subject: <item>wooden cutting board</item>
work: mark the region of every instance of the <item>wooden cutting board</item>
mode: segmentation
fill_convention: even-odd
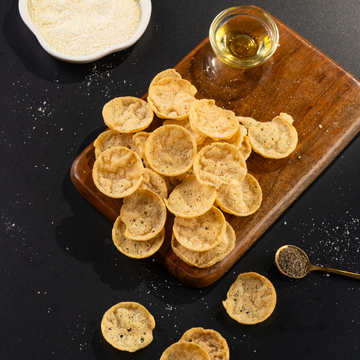
[[[280,45],[271,59],[261,67],[245,71],[227,66],[217,59],[212,50],[208,38],[201,43],[178,64],[174,68],[198,89],[197,98],[213,98],[217,105],[232,110],[238,115],[252,117],[260,121],[270,121],[281,112],[289,113],[294,119],[294,125],[298,131],[299,139],[297,148],[289,157],[279,160],[265,159],[253,152],[247,161],[248,171],[258,179],[263,192],[263,202],[259,210],[251,216],[242,218],[226,215],[227,219],[236,232],[236,244],[234,250],[222,261],[207,269],[200,269],[189,266],[180,260],[173,252],[170,245],[173,217],[169,214],[166,226],[166,238],[162,248],[153,256],[157,261],[182,282],[192,287],[202,288],[212,284],[230,269],[250,247],[329,164],[358,133],[360,128],[360,85],[358,80],[280,21],[275,19],[280,33]],[[78,190],[87,200],[113,223],[119,213],[122,201],[108,198],[97,190],[92,180],[91,170],[94,162],[94,147],[91,143],[75,160],[71,169],[71,179]],[[152,130],[163,123],[156,118],[148,131]]]

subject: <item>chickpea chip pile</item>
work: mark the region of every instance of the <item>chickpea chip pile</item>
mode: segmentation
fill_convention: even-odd
[[[227,342],[220,333],[212,329],[205,329],[201,327],[193,327],[195,328],[188,329],[182,336],[179,341],[174,343],[167,348],[163,353],[160,360],[173,360],[177,359],[188,360],[229,360],[230,358],[229,348]]]
[[[92,174],[94,183],[99,191],[112,198],[122,199],[122,207],[113,227],[112,237],[114,244],[120,252],[129,257],[139,259],[151,256],[161,247],[165,238],[165,228],[169,211],[174,217],[171,238],[171,246],[175,254],[188,265],[199,268],[210,267],[222,260],[234,249],[236,240],[235,231],[226,220],[225,214],[241,217],[253,215],[260,207],[262,202],[262,189],[256,178],[248,172],[246,162],[253,150],[265,158],[279,159],[291,155],[297,144],[297,133],[290,115],[282,113],[269,122],[261,122],[249,117],[242,117],[232,111],[219,107],[213,99],[196,99],[197,89],[174,69],[167,69],[156,75],[150,83],[147,101],[129,96],[116,98],[105,104],[102,112],[104,121],[109,128],[94,141],[95,161]],[[163,124],[152,131],[148,129],[155,117]],[[187,345],[176,345],[172,351],[185,346],[189,354],[198,350]],[[199,356],[206,358],[199,350]]]

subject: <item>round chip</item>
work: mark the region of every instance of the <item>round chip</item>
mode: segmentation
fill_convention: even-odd
[[[157,116],[162,119],[169,119],[182,120],[189,117],[190,108],[196,101],[195,95],[197,90],[189,81],[182,79],[175,79],[170,77],[166,77],[158,82],[158,84],[150,87],[148,94],[148,103]]]
[[[143,172],[144,168],[140,156],[133,151],[124,147],[113,147],[101,153],[94,163],[92,173],[93,180],[95,185],[99,191],[112,198],[120,198],[128,196],[136,190],[140,185],[143,179]]]
[[[167,184],[165,180],[162,176],[151,169],[149,168],[144,168],[143,175],[143,180],[139,187],[139,188],[148,189],[159,195],[160,198],[163,199],[167,198],[168,194],[168,189]]]
[[[193,251],[186,248],[179,243],[173,234],[172,238],[171,245],[174,252],[179,258],[187,264],[199,268],[206,268],[210,267],[223,259],[234,249],[236,237],[234,229],[227,222],[226,231],[220,243],[213,248],[209,250],[201,251]]]
[[[197,150],[195,140],[189,131],[182,127],[177,125],[163,125],[152,132],[146,142],[145,149],[145,156],[148,163],[153,170],[162,175],[167,176],[177,176],[185,173],[192,167]]]
[[[143,130],[149,126],[153,120],[154,114],[151,108],[147,102],[138,98],[130,96],[122,97],[115,98],[104,105],[102,113],[105,124],[111,129],[115,130],[122,133],[132,133]]]
[[[248,136],[244,136],[242,143],[239,149],[241,154],[242,154],[245,160],[247,160],[248,159],[250,155],[252,150],[250,142]]]
[[[215,201],[215,187],[204,185],[198,182],[195,175],[189,176],[171,192],[168,199],[164,199],[165,204],[170,212],[177,216],[185,218],[191,218],[202,215],[211,209]]]
[[[139,154],[143,161],[146,167],[147,165],[148,167],[145,157],[145,145],[147,140],[151,133],[143,131],[141,131],[134,134],[133,135],[133,140],[135,144],[138,151],[136,152]]]
[[[135,302],[122,302],[113,306],[105,312],[101,322],[101,330],[105,340],[115,348],[122,351],[133,352],[145,347],[151,343],[153,339],[153,335],[152,331],[155,327],[155,322],[154,318],[144,306]]]
[[[121,146],[126,147],[134,151],[140,155],[137,147],[133,139],[133,134],[125,133],[120,133],[114,130],[109,129],[111,130],[107,130],[100,134],[94,142],[95,152],[95,159],[104,151],[112,147],[116,147]]]
[[[239,128],[235,135],[228,139],[221,140],[221,142],[225,142],[230,144],[233,145],[239,149],[240,149],[243,143],[244,138],[247,134],[247,129],[243,126],[240,124],[239,123]],[[208,137],[202,143],[202,145],[210,145],[215,142],[218,141]]]
[[[244,139],[247,135],[247,130],[243,125],[239,124],[239,128],[235,135],[228,140],[225,142],[227,142],[237,147],[237,148],[241,148]]]
[[[155,237],[163,228],[165,224],[167,213],[165,205],[159,196],[151,190],[138,188],[135,192],[123,199],[123,204],[120,211],[120,216],[126,227],[124,234],[128,239],[135,240],[149,240]]]
[[[202,99],[197,101],[191,108],[189,118],[190,124],[193,130],[201,134],[206,137],[209,137],[215,140],[220,140],[229,139],[234,136],[239,129],[239,123],[235,114],[233,111],[222,109],[215,104],[215,100]]]
[[[243,216],[248,216],[252,214],[258,210],[262,202],[262,190],[259,183],[255,177],[248,173],[247,173],[241,187],[243,194],[243,202],[244,204],[242,212]]]
[[[273,285],[266,277],[254,272],[247,272],[239,275],[236,280],[231,286],[227,294],[227,299],[223,301],[223,305],[231,318],[242,324],[246,324],[253,325],[264,321],[272,314],[275,308],[277,298],[275,289]]]
[[[165,228],[157,235],[153,238],[149,240],[134,240],[128,239],[125,235],[126,226],[121,219],[120,215],[116,220],[113,226],[112,233],[112,239],[114,244],[120,252],[128,257],[137,259],[141,259],[146,258],[152,256],[155,252],[159,250],[164,241],[165,235]]]
[[[209,355],[211,360],[229,360],[230,356],[229,349],[227,342],[221,335],[220,333],[212,329],[205,329],[201,327],[196,327],[188,330],[184,333],[179,342],[184,341],[194,343],[202,347]]]
[[[211,360],[210,356],[201,346],[190,342],[182,341],[173,344],[166,349],[161,356],[160,360]]]
[[[180,74],[174,69],[166,69],[156,75],[151,82],[149,86],[149,88],[153,86],[158,85],[159,81],[166,78],[171,78],[175,80],[178,80],[182,78]]]
[[[145,149],[145,145],[147,140],[151,133],[142,131],[134,134],[133,135],[133,140],[138,149],[140,153],[140,156],[143,157],[144,155]]]
[[[205,185],[214,186],[217,190],[223,185],[229,185],[234,187],[239,186],[243,181],[247,172],[247,166],[244,158],[236,147],[227,143],[219,142],[214,142],[213,144],[205,146],[199,151],[195,158],[193,168],[195,174],[199,182]]]
[[[187,119],[181,120],[165,120],[162,125],[166,125],[173,124],[181,126],[188,130],[193,136],[197,145],[199,145],[203,143],[206,138],[200,134],[192,130],[188,118]]]
[[[248,216],[252,214],[258,210],[261,204],[262,200],[262,191],[260,186],[258,182],[255,177],[248,173],[247,173],[243,182],[240,187],[233,187],[225,185],[216,190],[216,204],[225,212],[241,217]]]
[[[263,157],[277,159],[284,158],[290,155],[296,148],[298,140],[298,135],[296,129],[292,124],[293,120],[291,116],[285,113],[281,113],[280,116],[275,117],[271,122],[260,122],[251,118],[239,117],[238,119],[248,130],[248,136],[252,149]]]
[[[217,208],[213,206],[209,211],[202,215],[194,218],[189,218],[175,217],[174,221],[173,230],[174,235],[179,243],[189,250],[200,251],[210,250],[220,243],[226,231],[226,220],[222,212]]]

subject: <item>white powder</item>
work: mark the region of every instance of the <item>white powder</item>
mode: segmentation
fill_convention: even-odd
[[[32,20],[51,47],[61,53],[78,57],[96,53],[112,46],[120,44],[130,39],[134,34],[139,25],[141,17],[141,7],[138,0],[28,0],[28,7],[29,13]]]

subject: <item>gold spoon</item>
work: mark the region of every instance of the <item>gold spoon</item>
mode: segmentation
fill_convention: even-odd
[[[279,248],[276,253],[275,258],[275,262],[280,272],[285,275],[292,278],[297,279],[303,278],[308,272],[317,270],[321,271],[325,271],[330,273],[334,273],[340,275],[342,275],[358,279],[360,279],[360,274],[341,270],[334,269],[327,267],[319,266],[311,264],[307,255],[303,250],[295,246],[291,245],[286,245]],[[299,261],[305,259],[306,262],[306,266],[299,276],[291,275],[285,271],[279,262],[279,256],[281,251],[288,248],[289,249],[293,249],[297,250],[300,255],[303,259],[299,258]]]

